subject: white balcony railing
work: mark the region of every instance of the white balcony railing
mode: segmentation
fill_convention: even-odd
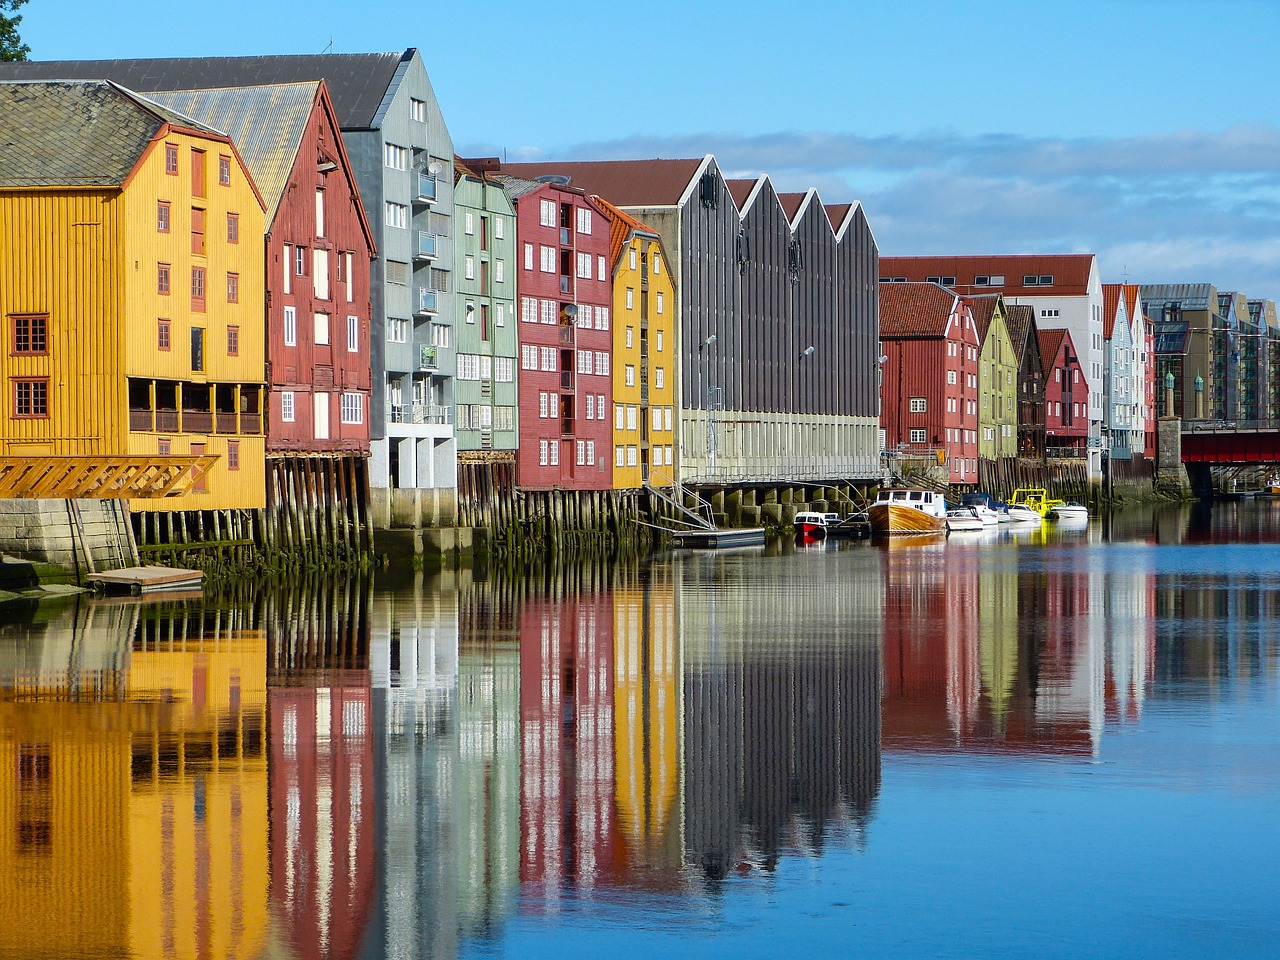
[[[400,404],[388,403],[386,408],[387,412],[387,421],[391,423],[418,424],[451,424],[453,419],[453,407],[427,404]]]

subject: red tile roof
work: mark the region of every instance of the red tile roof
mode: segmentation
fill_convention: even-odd
[[[935,284],[923,283],[880,283],[879,289],[880,333],[882,339],[933,337],[945,336],[947,324],[955,307],[956,296],[953,292]]]
[[[1123,284],[1130,324],[1132,324],[1134,319],[1138,314],[1140,310],[1140,296],[1141,286],[1138,284]]]
[[[1103,307],[1104,340],[1110,340],[1113,336],[1115,322],[1123,290],[1123,284],[1114,284],[1104,283],[1102,287],[1104,300]]]
[[[932,257],[880,257],[880,277],[903,277],[912,282],[924,282],[928,276],[955,276],[957,293],[999,291],[1007,296],[1078,296],[1087,294],[1090,271],[1094,261],[1093,254],[1063,254],[1055,255],[936,256]],[[1003,285],[974,286],[974,277],[995,275],[1005,277]],[[1051,285],[1024,286],[1023,279],[1029,275],[1054,277]]]
[[[623,250],[633,234],[639,233],[650,236],[655,239],[659,238],[658,232],[638,219],[623,211],[600,196],[592,197],[611,218],[610,241],[610,265],[616,265]]]
[[[1038,329],[1039,344],[1041,355],[1041,363],[1046,380],[1056,364],[1059,351],[1068,335],[1068,331],[1064,328]]]
[[[621,206],[676,206],[705,158],[569,162],[545,161],[534,163],[500,163],[491,171],[531,180],[547,175],[564,175],[570,177],[570,184],[591,194],[606,197],[614,204]]]
[[[995,312],[995,308],[1000,295],[987,294],[978,296],[970,296],[965,298],[968,303],[979,334],[980,342],[985,342]]]

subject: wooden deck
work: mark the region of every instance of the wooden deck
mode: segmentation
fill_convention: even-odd
[[[192,591],[202,589],[203,572],[199,570],[157,566],[140,566],[96,573],[86,579],[97,590],[123,590],[136,595],[167,591]]]
[[[0,457],[0,497],[11,498],[103,499],[108,498],[155,499],[185,495],[203,477],[220,458],[217,454],[193,456],[72,456]]]

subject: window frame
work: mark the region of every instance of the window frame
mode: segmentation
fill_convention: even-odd
[[[50,378],[46,376],[36,376],[32,377],[11,377],[10,381],[12,385],[10,393],[11,407],[11,419],[20,420],[45,420],[50,419],[51,398],[49,388]],[[25,401],[30,408],[26,413],[20,412],[20,406],[23,402],[22,391],[23,386],[30,388]],[[42,408],[36,411],[37,397],[37,387],[40,387]]]
[[[18,313],[9,315],[10,323],[10,335],[9,339],[10,355],[15,357],[48,356],[50,352],[49,337],[49,313]],[[26,336],[28,341],[28,347],[22,348],[19,342],[19,327],[23,320],[27,322]],[[37,327],[34,321],[39,321],[38,332],[42,346],[37,350],[33,345],[37,335]]]

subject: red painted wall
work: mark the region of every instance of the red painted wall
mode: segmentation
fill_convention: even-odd
[[[609,240],[610,218],[583,193],[549,183],[516,198],[519,282],[517,311],[520,348],[518,360],[519,446],[517,453],[517,485],[526,489],[611,489],[613,468],[612,317],[612,269]],[[554,301],[558,317],[562,303],[590,307],[593,318],[602,307],[609,312],[609,330],[542,322],[542,301]],[[578,464],[578,442],[594,441],[595,464]],[[543,199],[556,204],[556,226],[542,226],[540,212]],[[558,446],[558,464],[541,464],[542,441]],[[592,351],[592,374],[577,373],[578,351]],[[591,234],[577,232],[578,209],[591,210]],[[591,256],[591,279],[577,277],[577,255]],[[537,322],[529,322],[524,318],[524,298],[538,300]],[[554,272],[542,271],[542,247],[554,249]],[[526,369],[525,347],[534,347],[539,353],[537,370]],[[555,370],[542,370],[542,350],[555,350]],[[608,373],[596,374],[595,355],[602,352],[608,359]],[[568,254],[568,284],[561,286],[561,257]],[[567,233],[560,228],[561,205],[570,206]],[[532,269],[527,269],[526,244],[532,244]],[[542,415],[542,394],[550,395],[546,417]],[[587,395],[591,395],[594,417],[587,419]],[[600,280],[599,258],[604,257],[604,280]]]
[[[268,239],[266,257],[268,394],[267,451],[332,452],[368,452],[369,445],[371,373],[370,362],[370,259],[374,252],[361,215],[360,200],[325,89],[322,85]],[[328,439],[316,439],[312,393],[316,388],[330,393]],[[313,249],[329,250],[329,298],[316,297]],[[341,424],[341,393],[356,392],[363,396],[363,423]],[[305,274],[297,275],[291,262],[291,292],[284,292],[286,244],[292,261],[294,248],[305,247]],[[285,344],[285,307],[294,307],[297,317],[297,345]],[[329,313],[329,344],[315,343],[315,313]],[[292,390],[295,397],[295,421],[283,422],[281,393]],[[325,219],[323,236],[317,236],[316,191],[325,190]],[[357,350],[348,350],[347,316],[358,317]],[[352,252],[350,276],[338,283],[339,255]],[[318,168],[323,161],[337,162],[338,168],[322,174]]]
[[[1053,446],[1086,446],[1088,431],[1088,384],[1069,333],[1067,333],[1053,362],[1046,384],[1046,442]]]

